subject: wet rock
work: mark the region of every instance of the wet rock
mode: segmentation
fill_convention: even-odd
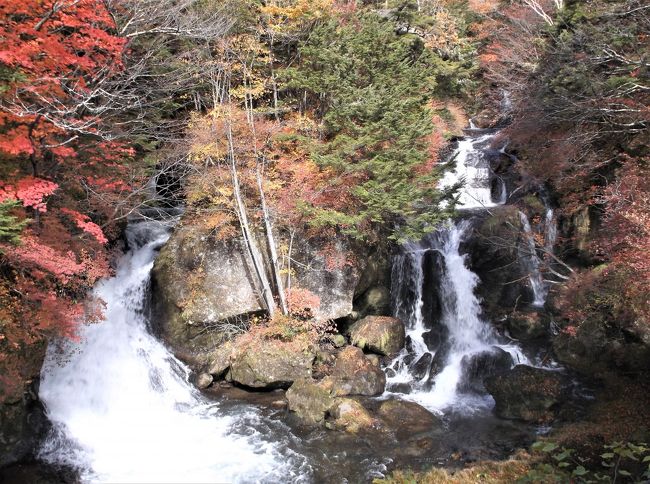
[[[337,398],[335,403],[330,413],[334,419],[332,427],[341,430],[352,433],[357,433],[360,431],[375,428],[379,425],[378,419],[373,418],[367,409],[359,402],[351,398]]]
[[[201,373],[197,376],[196,381],[196,386],[201,389],[203,389],[207,388],[211,385],[213,381],[213,377],[211,374],[207,373]]]
[[[426,376],[428,371],[430,370],[433,359],[432,353],[425,353],[419,358],[417,362],[410,367],[410,372],[416,379],[420,380]]]
[[[486,378],[484,383],[487,390],[493,397],[496,403],[495,410],[499,417],[509,419],[516,419],[534,422],[551,420],[554,416],[554,409],[566,399],[568,384],[566,378],[558,372],[522,365],[518,365],[502,374]]]
[[[208,358],[209,362],[206,372],[212,375],[216,378],[223,376],[230,367],[231,363],[232,355],[234,351],[234,345],[230,342],[226,342],[211,352]]]
[[[437,326],[430,330],[426,332],[422,335],[424,341],[430,351],[435,352],[447,341],[448,337],[448,329],[441,325],[437,325]]]
[[[293,412],[306,423],[314,425],[320,425],[324,423],[327,414],[334,404],[334,400],[331,395],[329,390],[321,384],[309,379],[300,379],[295,381],[291,387],[287,390],[286,395],[289,410]]]
[[[509,353],[498,347],[492,347],[491,351],[485,351],[470,355],[465,355],[461,361],[463,376],[459,384],[460,391],[469,391],[477,393],[482,393],[486,390],[483,383],[485,378],[507,371],[512,367],[513,363],[512,357]]]
[[[395,318],[383,316],[368,316],[355,323],[350,329],[350,336],[352,344],[361,348],[383,355],[390,355],[398,352],[404,347],[405,339],[405,331],[404,324],[399,320]]]
[[[425,432],[427,432],[442,425],[441,420],[435,416],[426,409],[416,403],[397,399],[389,399],[381,404],[379,408],[378,414],[387,427],[391,429],[398,438],[408,437]]]
[[[285,388],[290,386],[295,380],[312,378],[312,367],[315,357],[314,352],[308,349],[298,349],[289,343],[274,341],[264,341],[263,344],[258,344],[253,347],[238,348],[232,357],[229,375],[233,382],[252,388]]]
[[[390,293],[389,289],[383,286],[373,286],[366,291],[355,303],[355,308],[360,314],[363,317],[370,315],[386,316],[390,315]]]
[[[537,339],[543,337],[547,334],[547,327],[540,313],[536,312],[524,312],[519,311],[511,313],[507,316],[506,323],[508,330],[513,337],[522,341],[527,341]]]
[[[360,348],[349,346],[340,351],[330,377],[327,378],[327,383],[331,388],[333,395],[338,396],[359,395],[372,396],[381,394],[384,390],[386,381],[385,373],[366,358]]]

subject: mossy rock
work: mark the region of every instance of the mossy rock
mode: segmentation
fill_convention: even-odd
[[[382,355],[389,355],[397,353],[404,347],[405,339],[405,331],[404,324],[398,319],[392,317],[382,316],[367,316],[350,327],[349,332],[352,344],[360,348]]]

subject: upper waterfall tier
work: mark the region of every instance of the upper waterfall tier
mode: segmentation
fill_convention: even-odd
[[[502,181],[498,191],[498,202],[493,202],[492,183],[495,177],[490,166],[488,154],[491,149],[491,145],[496,136],[496,131],[485,134],[481,134],[477,137],[469,136],[459,141],[456,149],[450,157],[454,167],[446,172],[440,182],[440,187],[449,187],[463,181],[463,187],[460,192],[458,203],[459,208],[467,209],[492,207],[504,203],[506,198],[505,187]]]

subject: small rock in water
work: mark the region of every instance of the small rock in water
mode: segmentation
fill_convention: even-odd
[[[372,417],[368,411],[362,404],[355,400],[350,398],[338,398],[331,412],[333,417],[335,418],[334,427],[352,433],[356,433],[362,430],[379,426],[377,420]]]
[[[304,422],[314,425],[319,425],[323,424],[326,415],[332,407],[334,403],[328,388],[312,380],[306,379],[300,379],[295,381],[286,394],[289,410],[296,413]]]
[[[431,364],[433,360],[433,357],[431,353],[424,353],[418,360],[415,364],[410,367],[410,372],[414,378],[420,380],[426,376],[431,367]]]
[[[426,409],[416,403],[397,399],[389,399],[381,404],[379,411],[379,415],[386,425],[394,431],[398,438],[409,437],[421,433],[429,431],[442,425],[441,421]]]
[[[196,386],[201,389],[203,389],[207,388],[212,384],[213,380],[213,376],[207,373],[201,373],[197,376],[196,381]]]
[[[367,358],[359,348],[352,346],[348,346],[341,351],[338,356],[331,375],[327,379],[332,388],[332,392],[336,396],[356,395],[373,396],[383,393],[385,387],[386,379],[384,372]]]

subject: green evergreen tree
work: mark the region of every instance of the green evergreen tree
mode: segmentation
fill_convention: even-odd
[[[18,205],[18,202],[14,200],[7,200],[3,202],[0,202],[0,242],[9,242],[17,245],[20,241],[20,235],[23,229],[30,220],[21,220],[17,217],[11,214],[10,211]]]
[[[440,209],[440,202],[451,195],[436,188],[440,170],[421,171],[430,155],[426,138],[433,130],[429,105],[436,86],[436,73],[445,62],[426,49],[419,36],[408,34],[400,36],[395,22],[372,13],[365,13],[345,24],[332,21],[316,26],[306,42],[300,46],[301,66],[286,71],[290,87],[302,92],[307,91],[318,105],[325,129],[325,142],[314,147],[312,157],[320,166],[334,168],[339,174],[358,174],[361,182],[352,187],[339,186],[341,190],[349,189],[359,204],[353,214],[315,207],[310,208],[313,225],[337,225],[349,234],[362,239],[369,233],[383,233],[393,238],[418,237],[449,216],[451,207]],[[331,184],[341,183],[335,178]]]

